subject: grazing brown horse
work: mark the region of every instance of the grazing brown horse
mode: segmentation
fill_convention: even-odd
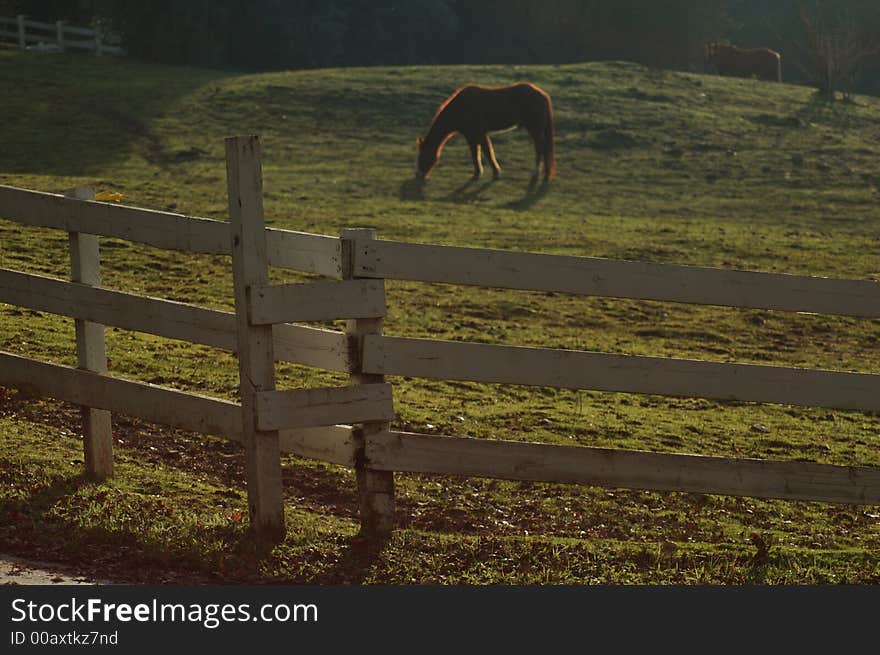
[[[544,180],[548,180],[555,172],[555,141],[552,105],[550,95],[531,83],[518,83],[504,86],[489,87],[470,84],[457,89],[438,109],[426,134],[418,139],[416,177],[424,181],[436,164],[444,144],[455,134],[462,133],[469,145],[474,168],[473,180],[479,178],[483,171],[481,151],[485,153],[492,167],[494,178],[499,178],[501,169],[496,159],[489,134],[522,126],[529,132],[535,147],[535,170],[531,181],[536,181],[543,163]]]
[[[729,76],[750,77],[754,75],[759,79],[781,82],[781,57],[779,53],[766,48],[750,49],[743,49],[727,44],[716,42],[708,42],[706,46],[706,60],[708,64],[714,65],[720,75]]]

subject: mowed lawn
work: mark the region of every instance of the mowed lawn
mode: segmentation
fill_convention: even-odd
[[[58,193],[77,184],[122,193],[126,204],[226,220],[225,136],[259,133],[263,146],[264,204],[269,225],[332,235],[347,227],[373,227],[386,239],[873,280],[880,274],[880,98],[858,96],[853,103],[824,103],[807,87],[657,70],[618,62],[556,66],[362,68],[251,74],[153,66],[127,60],[0,51],[0,184]],[[248,537],[242,451],[236,444],[118,417],[115,423],[117,478],[99,485],[84,480],[77,410],[0,387],[0,551],[51,560],[122,581],[250,582],[779,584],[880,582],[880,506],[856,506],[397,474],[398,530],[385,545],[359,540],[354,476],[349,469],[291,457],[284,460],[288,539],[269,553],[256,553]],[[880,417],[867,413],[542,388],[394,378],[396,429],[493,439],[880,467]],[[880,322],[871,320],[423,284],[390,282],[386,334],[394,335],[880,373]],[[453,138],[424,189],[412,183],[416,141],[443,100],[462,83],[496,84],[530,80],[552,95],[556,119],[558,175],[544,192],[529,193],[533,146],[522,130],[493,139],[504,176],[468,184],[471,168],[465,142]],[[104,285],[226,310],[233,306],[230,259],[167,252],[112,239],[101,239]],[[235,399],[238,373],[232,356],[208,348],[108,328],[109,368],[120,376]],[[0,350],[75,365],[72,321],[0,304]],[[64,277],[69,274],[66,233],[23,228],[0,216],[0,267]],[[346,377],[288,364],[278,368],[282,387],[342,384]],[[273,270],[276,281],[305,278]]]

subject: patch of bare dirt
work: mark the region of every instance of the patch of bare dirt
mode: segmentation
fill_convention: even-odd
[[[19,557],[0,554],[0,585],[83,585],[112,584],[108,581],[93,579],[71,571],[68,567],[61,564],[27,560]]]

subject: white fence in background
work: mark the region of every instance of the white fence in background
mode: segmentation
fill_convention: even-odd
[[[124,55],[126,51],[118,44],[119,38],[115,35],[102,33],[100,30],[68,25],[61,21],[53,23],[44,23],[28,19],[23,14],[15,17],[0,17],[0,42],[15,44],[21,49],[62,52],[72,50],[90,51],[98,55]]]

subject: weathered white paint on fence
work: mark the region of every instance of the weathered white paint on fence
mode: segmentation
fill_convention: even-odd
[[[389,420],[365,422],[355,428],[354,435],[358,456],[355,467],[362,532],[370,536],[387,535],[393,530],[395,513],[394,474],[390,471],[380,471],[367,466],[362,457],[366,439],[369,435],[387,430],[391,427]],[[360,241],[373,241],[377,236],[375,230],[370,228],[348,228],[341,231],[340,236],[342,243],[342,277],[347,280],[355,279],[354,265],[356,244]],[[378,336],[382,333],[384,317],[347,320],[346,329],[360,356],[363,351],[363,340],[370,335]],[[385,384],[384,376],[363,371],[362,359],[359,355],[353,363],[350,381],[352,385]]]
[[[864,467],[839,466],[802,462],[770,461],[539,444],[393,432],[385,432],[368,436],[365,455],[370,467],[386,470],[576,484],[643,489],[863,504],[880,504],[880,469]]]
[[[48,312],[117,327],[219,348],[229,351],[236,350],[235,314],[183,303],[72,283],[48,277],[0,268],[0,301],[35,310]],[[276,360],[318,367],[327,370],[345,372],[351,370],[348,338],[341,332],[304,326],[280,324],[273,326]]]
[[[350,280],[346,281],[326,281],[310,283],[261,286],[253,287],[250,294],[250,322],[255,325],[362,318],[375,318],[384,316],[386,312],[384,282],[380,280]]]
[[[256,393],[257,429],[265,431],[333,425],[337,423],[350,423],[370,421],[390,421],[394,416],[391,387],[387,384],[367,384],[354,386],[265,391]]]
[[[151,422],[221,437],[241,442],[241,406],[236,403],[150,384],[97,374],[69,367],[47,363],[0,351],[0,385],[17,388],[38,395],[119,413]],[[281,451],[299,456],[354,467],[355,451],[351,426],[334,425],[326,427],[282,430],[280,434]]]
[[[276,361],[283,361],[321,368],[329,371],[346,372],[350,371],[352,358],[349,340],[343,332],[305,326],[282,324],[273,325],[274,354]]]
[[[54,228],[128,240],[160,248],[204,254],[231,255],[229,222],[214,220],[102,202],[85,202],[59,195],[0,185],[0,218],[32,226]],[[266,232],[268,264],[273,266],[333,277],[340,277],[340,242],[338,238],[293,231],[268,228]]]
[[[111,478],[114,470],[111,414],[105,410],[81,406],[85,469],[88,474],[99,479]],[[84,288],[101,285],[100,262],[98,238],[92,235],[69,232],[69,250],[71,262],[71,280]],[[103,324],[76,318],[75,331],[78,364],[80,369],[102,374],[107,372],[107,359]],[[94,192],[89,188],[82,187],[68,190],[65,196],[84,200],[94,200]]]
[[[257,425],[256,395],[261,392],[275,390],[273,326],[252,326],[248,320],[248,295],[251,288],[268,284],[268,265],[262,195],[262,176],[259,138],[255,136],[226,138],[228,202],[230,219],[234,294],[235,298],[243,444],[245,452],[250,524],[260,540],[267,542],[279,542],[285,534],[279,439],[278,431],[261,431]]]
[[[789,311],[869,317],[880,317],[880,282],[864,280],[845,280],[771,273],[725,270],[712,268],[576,257],[382,241],[358,241],[355,251],[355,274],[359,277],[382,278],[588,295]]]
[[[343,425],[334,426],[279,430],[280,451],[289,453],[302,457],[336,464],[349,467],[355,467],[357,449],[352,432],[351,426]]]
[[[107,203],[77,200],[58,195],[20,189],[0,185],[0,218],[32,226],[56,228],[76,232],[124,239],[160,248],[198,253],[230,255],[230,228],[229,223]]]
[[[0,352],[0,384],[80,405],[111,411],[154,422],[203,433],[240,439],[241,427],[241,411],[237,403],[149,384],[121,379],[64,366],[41,362],[9,353]]]
[[[235,319],[232,313],[208,309],[189,304],[82,285],[42,276],[0,268],[0,300],[20,306],[135,331],[212,346],[232,351],[235,347]]]
[[[365,371],[390,375],[620,392],[835,408],[849,410],[880,411],[880,375],[639,356],[408,338],[369,336],[364,339],[363,365]]]
[[[340,250],[340,239],[333,237],[273,228],[267,228],[266,233],[268,256],[270,266],[289,269],[336,278],[341,277]]]

